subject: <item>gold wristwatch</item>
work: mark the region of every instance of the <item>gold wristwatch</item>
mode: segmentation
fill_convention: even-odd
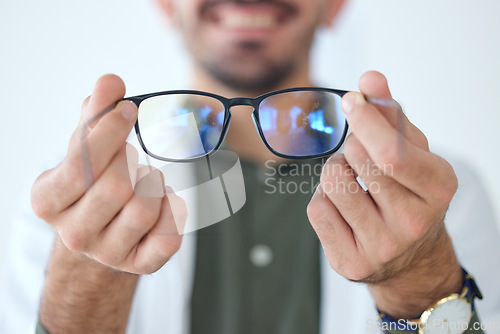
[[[385,314],[379,313],[380,326],[384,333],[397,334],[417,333],[422,334],[462,334],[469,328],[469,324],[475,312],[474,301],[476,297],[482,300],[482,295],[472,275],[469,274],[462,268],[464,275],[464,285],[461,291],[449,295],[438,300],[430,306],[427,310],[423,312],[419,319],[409,320],[404,319],[396,320]]]

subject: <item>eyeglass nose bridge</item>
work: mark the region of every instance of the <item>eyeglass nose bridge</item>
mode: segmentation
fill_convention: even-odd
[[[250,106],[254,108],[254,110],[257,106],[256,105],[256,99],[248,98],[231,98],[233,99],[228,99],[227,104],[227,108],[229,109],[235,106]]]

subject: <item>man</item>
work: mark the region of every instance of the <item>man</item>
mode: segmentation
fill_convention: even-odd
[[[190,329],[192,333],[306,333],[361,332],[367,330],[366,309],[376,309],[396,319],[416,319],[437,300],[463,289],[465,278],[460,265],[475,267],[473,263],[459,263],[443,220],[458,183],[454,170],[447,161],[429,152],[426,137],[393,106],[368,103],[366,96],[377,101],[391,101],[391,95],[385,78],[377,72],[368,72],[359,80],[360,93],[349,93],[342,99],[342,107],[353,133],[346,140],[344,154],[336,154],[326,162],[320,184],[312,197],[285,195],[283,203],[267,201],[280,229],[273,230],[268,243],[275,247],[276,265],[285,269],[267,273],[251,267],[240,254],[250,235],[259,242],[261,236],[248,223],[257,225],[263,218],[248,207],[229,219],[199,232],[198,239],[176,235],[173,212],[185,212],[184,203],[179,197],[146,198],[135,194],[129,179],[149,172],[148,166],[128,170],[126,139],[137,118],[137,107],[124,100],[87,129],[87,121],[124,96],[124,84],[117,76],[103,76],[82,107],[82,120],[71,141],[65,161],[38,177],[33,187],[32,202],[34,213],[54,228],[56,235],[48,267],[39,316],[39,329],[54,333],[118,333],[127,330],[143,333],[181,333]],[[193,58],[193,88],[230,97],[252,97],[281,88],[313,86],[309,74],[309,53],[317,27],[331,25],[343,5],[343,0],[237,1],[179,0],[158,0],[162,10],[180,31]],[[259,167],[272,160],[274,166],[287,162],[270,153],[260,140],[246,112],[238,109],[233,118],[226,141],[227,147],[245,161],[245,179],[252,184]],[[474,250],[482,258],[500,255],[494,223],[491,219],[481,231],[490,240],[482,245],[454,245]],[[307,215],[323,249],[330,268],[320,268],[314,234],[304,228]],[[373,303],[359,286],[347,285],[335,272],[351,281],[367,283]],[[380,184],[380,192],[364,192],[356,180],[358,174],[369,189],[372,184]],[[289,238],[280,241],[279,231],[286,230],[291,225]],[[333,186],[341,183],[355,185],[354,191]],[[257,186],[252,193],[257,204],[262,193]],[[194,269],[181,260],[194,257]],[[86,146],[80,145],[82,129],[86,132]],[[182,248],[195,245],[190,254],[182,253]],[[227,237],[237,239],[242,245],[229,244]],[[83,155],[89,155],[90,167],[83,162]],[[90,185],[86,176],[88,166],[92,177]],[[178,251],[176,262],[168,260]],[[344,309],[344,316],[331,312]],[[465,228],[460,234],[474,234]],[[184,271],[183,275],[175,276],[174,271]],[[382,173],[370,173],[370,167]],[[283,292],[280,285],[291,288]],[[392,166],[383,171],[380,166]],[[140,277],[156,272],[152,277]]]

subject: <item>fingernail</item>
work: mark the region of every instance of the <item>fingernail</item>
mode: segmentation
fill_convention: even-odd
[[[357,99],[354,93],[347,93],[342,99],[342,103],[341,103],[343,111],[346,113],[350,113],[354,107],[354,106],[356,103],[356,99]]]
[[[366,102],[362,94],[360,93],[354,92],[350,92],[345,95],[342,100],[342,108],[344,112],[344,113],[349,114],[347,113],[353,112],[352,111],[356,105],[360,105]]]
[[[132,122],[136,120],[137,112],[137,108],[135,104],[133,102],[129,101],[124,101],[123,103],[122,101],[121,112],[123,116],[123,117]]]

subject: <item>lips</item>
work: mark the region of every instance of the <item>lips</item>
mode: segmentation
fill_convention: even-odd
[[[221,28],[237,30],[267,30],[275,28],[291,19],[294,15],[296,11],[294,7],[289,4],[284,2],[266,1],[240,2],[242,1],[221,1],[219,2],[211,2],[204,6],[202,13],[203,17],[207,19]]]
[[[278,20],[274,17],[270,15],[243,15],[230,15],[222,16],[217,22],[220,26],[224,28],[237,29],[267,29],[272,28],[278,25]]]

